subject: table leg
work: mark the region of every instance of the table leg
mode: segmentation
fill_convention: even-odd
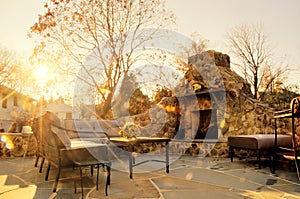
[[[129,176],[131,180],[133,177],[133,163],[134,159],[133,155],[134,151],[134,146],[130,146],[129,155],[129,171],[130,175]]]
[[[169,144],[167,141],[166,146],[166,173],[169,173]]]
[[[129,167],[130,177],[129,175],[130,179],[132,179],[133,175],[132,177],[133,169],[133,157],[132,152],[130,152],[129,157]]]

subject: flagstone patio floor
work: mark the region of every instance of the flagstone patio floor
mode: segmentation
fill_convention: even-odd
[[[215,198],[229,199],[236,198],[280,198],[293,199],[300,198],[300,183],[295,172],[290,171],[286,168],[280,168],[275,175],[270,173],[267,161],[263,161],[264,165],[262,169],[258,169],[255,159],[248,158],[242,159],[235,158],[232,164],[229,158],[221,158],[201,157],[183,156],[179,157],[171,154],[170,158],[171,162],[169,175],[166,172],[163,164],[156,162],[149,162],[134,168],[133,180],[129,178],[128,169],[128,159],[124,157],[112,160],[112,167],[111,184],[108,189],[108,196],[105,196],[104,185],[104,172],[101,172],[99,180],[99,191],[95,187],[95,175],[91,176],[87,170],[84,179],[84,197],[89,199],[104,198],[110,199],[113,198],[166,198],[164,199]],[[66,169],[62,173],[57,192],[52,193],[52,186],[55,174],[55,168],[51,169],[48,182],[44,180],[47,163],[44,166],[43,174],[38,172],[38,167],[34,167],[34,157],[26,157],[24,158],[10,158],[0,159],[0,199],[7,199],[18,198],[27,199],[43,199],[47,198],[74,199],[81,198],[81,190],[77,188],[77,194],[74,193],[74,178],[79,186],[79,172]],[[137,157],[137,161],[149,158],[150,156]]]

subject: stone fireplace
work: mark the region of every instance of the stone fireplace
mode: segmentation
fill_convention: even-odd
[[[170,145],[170,152],[175,153],[203,156],[228,157],[228,153],[227,138],[230,136],[248,134],[274,134],[273,109],[262,103],[254,99],[249,84],[241,77],[230,68],[230,59],[228,55],[213,51],[207,51],[206,55],[198,54],[189,58],[190,69],[186,73],[181,85],[177,85],[182,88],[191,88],[189,89],[181,89],[187,92],[177,92],[181,95],[162,99],[158,106],[164,108],[166,111],[153,111],[151,118],[161,118],[160,114],[166,112],[166,121],[157,120],[157,128],[160,132],[148,130],[148,132],[157,132],[154,136],[172,138]],[[149,113],[138,115],[134,117],[136,124],[150,124]],[[201,89],[195,91],[193,88],[194,83],[201,85]],[[175,107],[170,111],[167,107]],[[200,66],[196,71],[195,65]]]
[[[233,71],[230,67],[230,59],[228,55],[213,51],[209,51],[205,54],[209,54],[214,63],[201,54],[190,57],[189,62],[191,68],[186,74],[186,82],[190,87],[196,82],[202,86],[202,89],[193,93],[186,93],[178,98],[182,103],[181,112],[180,127],[178,133],[185,134],[178,137],[177,143],[173,143],[175,148],[181,148],[184,152],[192,155],[226,157],[228,156],[227,138],[234,135],[251,134],[272,134],[274,129],[273,116],[273,110],[266,105],[254,99],[250,87],[245,80]],[[202,67],[196,70],[196,65]],[[203,73],[207,79],[203,79]],[[197,103],[193,102],[197,97]],[[217,71],[213,66],[215,64]],[[220,76],[222,79],[218,79]]]

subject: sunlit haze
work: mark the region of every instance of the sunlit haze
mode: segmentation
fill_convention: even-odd
[[[300,65],[300,28],[299,24],[300,14],[299,10],[300,6],[300,1],[296,0],[283,1],[281,0],[254,0],[250,1],[230,0],[225,1],[213,0],[184,0],[167,0],[167,7],[173,11],[177,18],[176,30],[182,34],[189,35],[193,32],[198,32],[201,37],[209,40],[209,48],[229,54],[225,44],[225,33],[235,26],[242,23],[259,23],[263,25],[271,43],[274,48],[275,55],[279,60],[283,58],[294,70],[290,75],[289,80],[293,83],[299,83],[297,76],[299,75],[298,69]],[[14,0],[6,1],[2,0],[0,3],[0,22],[1,26],[0,37],[0,44],[15,51],[21,56],[29,57],[32,52],[34,45],[33,40],[29,39],[27,35],[30,28],[37,20],[39,14],[44,12],[43,5],[45,1],[33,0]]]

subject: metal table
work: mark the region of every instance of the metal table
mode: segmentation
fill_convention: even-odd
[[[166,173],[169,173],[169,142],[172,140],[169,138],[149,137],[141,137],[131,138],[127,139],[122,137],[112,137],[108,139],[117,146],[120,147],[128,147],[129,155],[129,167],[130,179],[132,179],[133,175],[133,167],[140,165],[144,163],[152,161],[165,163],[166,165]],[[134,158],[133,154],[135,151],[135,146],[136,146],[140,144],[151,143],[164,143],[162,142],[166,143],[166,159],[165,161],[159,160],[148,160],[137,163],[135,163],[135,158]]]

